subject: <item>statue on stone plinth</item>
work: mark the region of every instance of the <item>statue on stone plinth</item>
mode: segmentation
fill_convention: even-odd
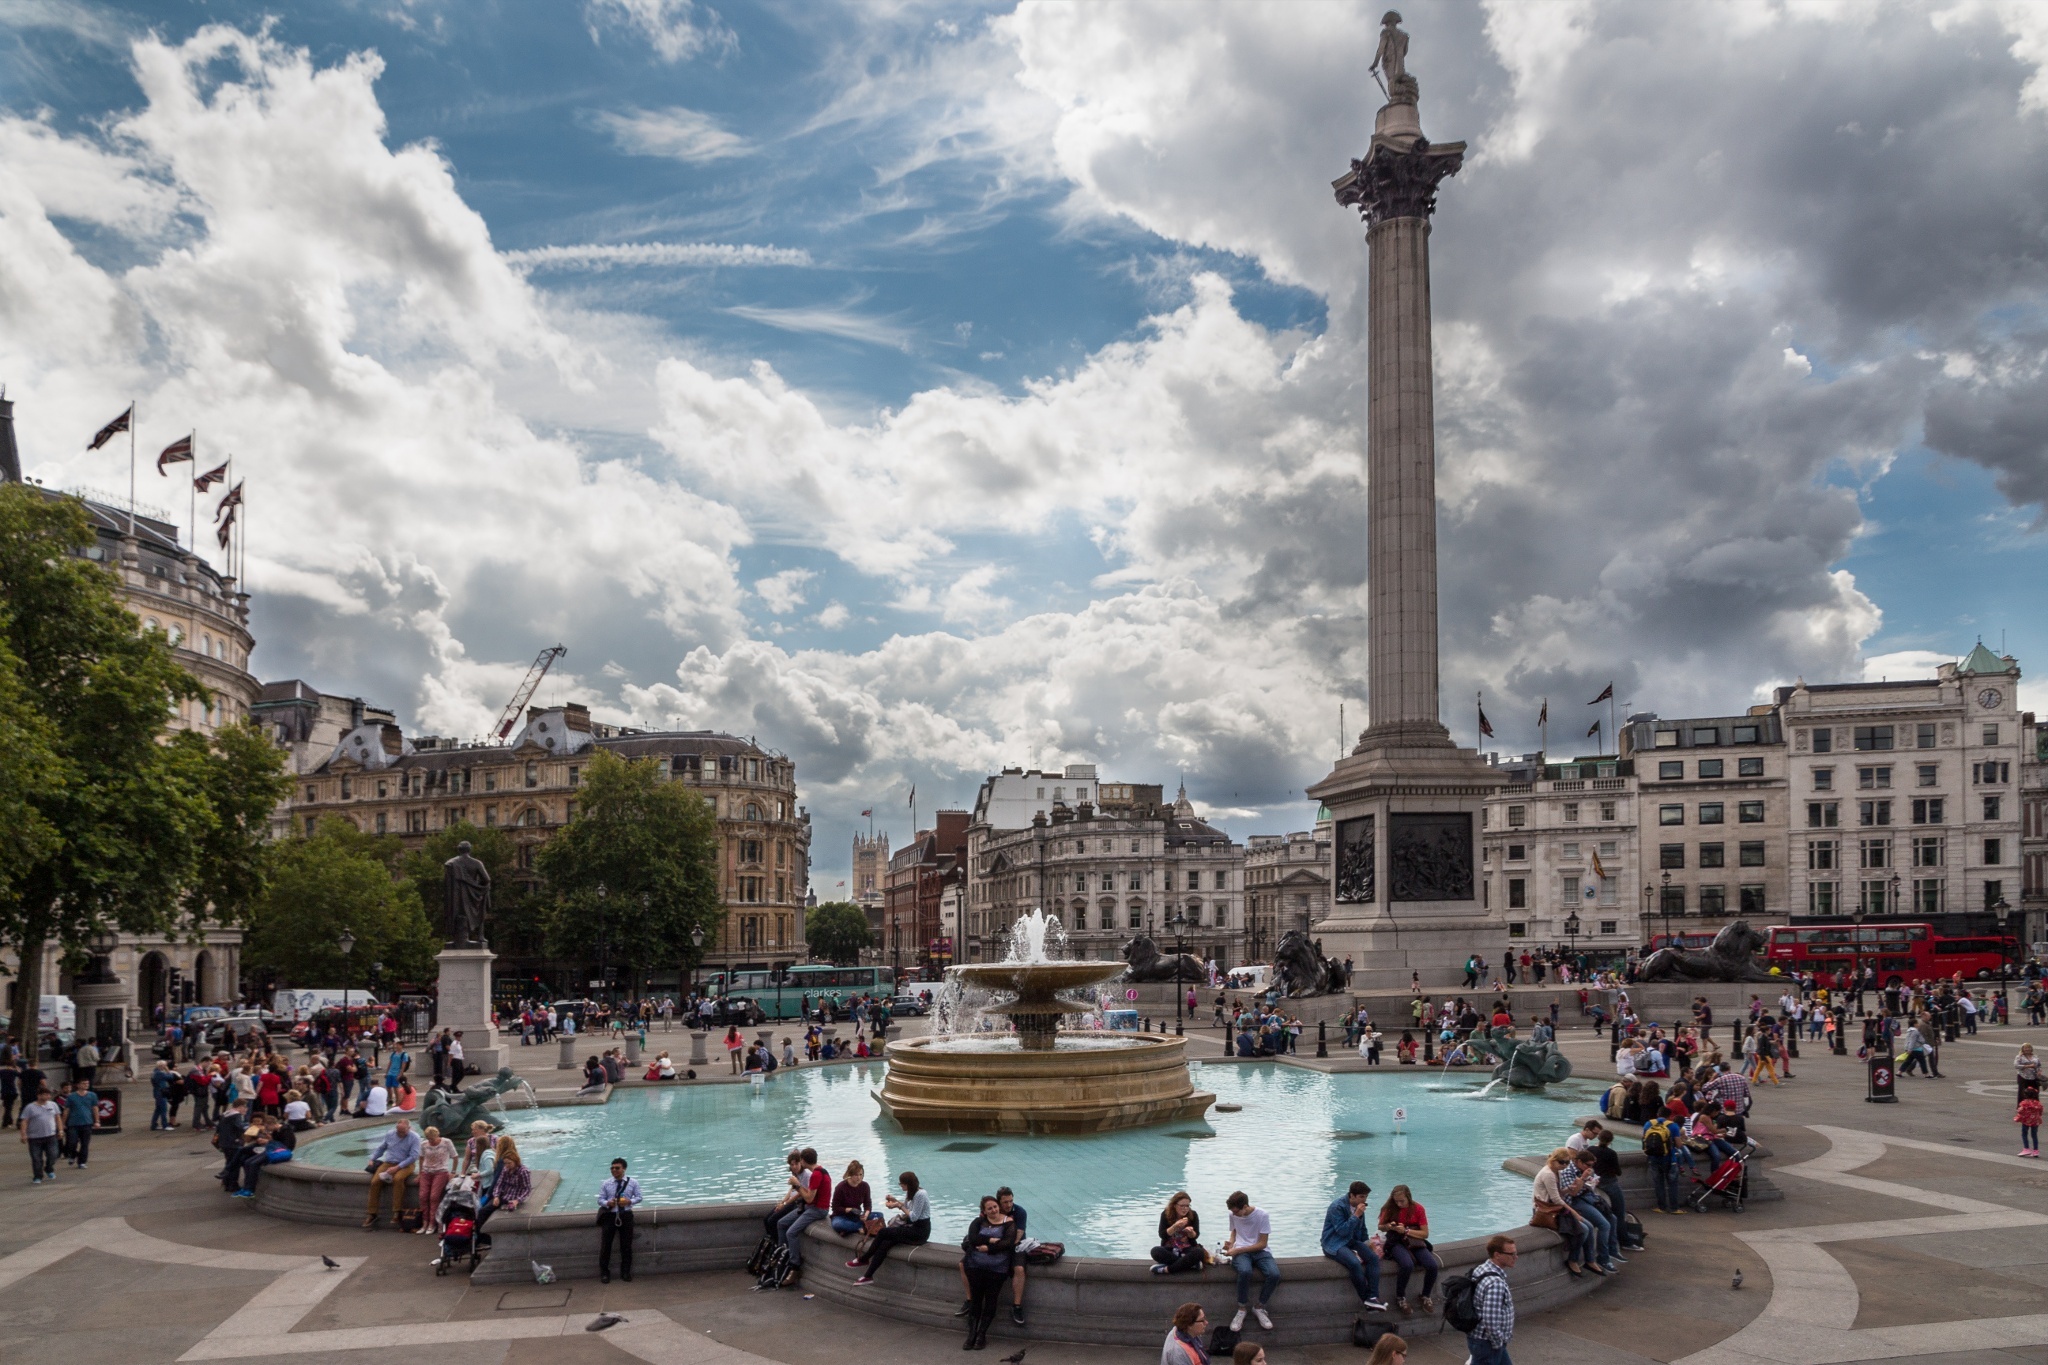
[[[418,1119],[422,1128],[435,1127],[446,1137],[466,1140],[472,1122],[485,1117],[490,1107],[499,1097],[524,1085],[510,1067],[501,1067],[493,1078],[481,1081],[458,1092],[443,1086],[432,1086],[423,1101]]]
[[[489,912],[491,879],[483,863],[471,855],[470,842],[459,842],[457,855],[444,863],[444,929],[447,947],[462,949],[486,947],[483,939],[484,923]]]
[[[1369,74],[1382,78],[1382,88],[1391,103],[1415,103],[1419,93],[1418,83],[1407,72],[1405,62],[1410,38],[1399,28],[1403,18],[1398,12],[1389,10],[1383,17],[1383,27]]]
[[[1645,959],[1638,972],[1638,980],[1646,982],[1670,981],[1683,982],[1742,983],[1778,982],[1786,979],[1769,971],[1756,956],[1766,947],[1766,938],[1744,920],[1736,920],[1718,931],[1708,949],[1696,950],[1680,947],[1661,947]]]

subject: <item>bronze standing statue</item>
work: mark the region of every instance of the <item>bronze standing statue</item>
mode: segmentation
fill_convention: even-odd
[[[490,910],[491,879],[483,863],[471,855],[470,842],[459,842],[457,855],[444,863],[444,929],[447,947],[462,949],[487,947],[484,938],[484,925]]]

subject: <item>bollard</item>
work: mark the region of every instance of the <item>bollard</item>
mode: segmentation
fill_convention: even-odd
[[[559,1039],[559,1054],[557,1069],[576,1069],[577,1065],[574,1054],[576,1040],[574,1035],[561,1035]]]
[[[707,1046],[708,1032],[701,1030],[691,1030],[691,1047],[690,1066],[695,1067],[708,1066]]]
[[[1319,1020],[1317,1024],[1317,1038],[1316,1057],[1321,1058],[1327,1058],[1329,1054],[1327,1044],[1327,1021]]]
[[[637,1065],[641,1059],[641,1045],[637,1032],[629,1032],[626,1037],[626,1060],[628,1064]]]
[[[773,1053],[773,1037],[774,1029],[765,1027],[757,1032],[757,1040],[761,1046]]]

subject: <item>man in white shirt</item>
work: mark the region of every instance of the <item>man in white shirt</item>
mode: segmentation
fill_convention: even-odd
[[[389,1111],[389,1092],[381,1082],[371,1085],[364,1100],[362,1112],[366,1117],[384,1117]]]
[[[448,1061],[451,1087],[459,1086],[466,1071],[464,1048],[462,1042],[463,1034],[458,1030],[453,1036],[448,1047]]]

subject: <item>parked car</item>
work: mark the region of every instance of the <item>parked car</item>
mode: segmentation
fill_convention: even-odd
[[[76,1029],[44,1026],[38,1032],[37,1062],[61,1062],[69,1057],[76,1042]],[[0,1014],[0,1036],[8,1032],[11,1021],[11,1016]]]
[[[929,1007],[923,996],[916,994],[900,994],[892,997],[889,1004],[891,1015],[925,1016],[929,1011]]]

